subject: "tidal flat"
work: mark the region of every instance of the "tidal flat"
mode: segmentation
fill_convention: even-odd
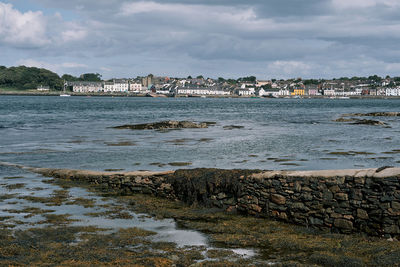
[[[3,198],[0,225],[0,265],[47,265],[74,266],[97,265],[176,266],[262,266],[274,264],[281,266],[366,266],[393,266],[399,263],[400,253],[399,241],[359,235],[349,235],[335,234],[279,222],[268,219],[229,213],[216,209],[209,209],[196,206],[189,206],[184,203],[141,194],[121,195],[103,188],[63,179],[46,178],[38,175],[24,175],[25,177],[14,180],[0,178],[6,185],[2,186],[0,193]],[[31,187],[23,192],[20,188],[8,189],[12,183],[24,183]],[[30,184],[40,185],[41,190],[36,190]]]

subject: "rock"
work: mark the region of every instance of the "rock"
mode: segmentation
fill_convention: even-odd
[[[361,209],[357,209],[357,218],[361,219],[366,220],[369,218],[368,214],[365,210]]]
[[[342,117],[357,116],[373,116],[371,117],[380,116],[384,116],[388,117],[396,116],[400,116],[400,112],[372,112],[370,113],[355,113],[343,114]]]
[[[396,225],[389,225],[384,227],[384,232],[388,234],[399,234],[400,232],[400,230],[398,226]]]
[[[276,204],[281,205],[285,204],[286,202],[286,198],[284,196],[277,194],[272,194],[271,197],[271,201]]]
[[[357,125],[366,125],[381,126],[385,126],[389,125],[385,123],[380,121],[367,119],[349,118],[339,118],[333,121],[338,122],[349,122],[350,124]]]
[[[286,213],[285,212],[281,212],[278,217],[283,220],[287,220],[288,218]]]
[[[159,130],[172,129],[193,128],[208,128],[208,125],[212,125],[209,123],[204,122],[198,123],[187,121],[162,121],[160,122],[150,123],[140,124],[128,125],[130,124],[113,127],[112,128],[117,129],[121,129],[142,130]]]
[[[347,201],[348,199],[348,195],[345,193],[336,193],[335,195],[335,199],[342,201]]]
[[[331,186],[329,189],[332,193],[336,193],[340,191],[340,187],[337,185],[333,185],[335,186]]]
[[[233,125],[226,125],[228,126],[223,126],[223,129],[228,130],[239,129],[243,129],[244,127],[245,126]]]
[[[341,118],[343,117],[333,120],[336,122],[351,122],[355,120],[354,118]]]
[[[394,201],[392,201],[391,204],[391,206],[393,210],[397,210],[400,211],[400,202]]]
[[[375,120],[361,119],[357,119],[351,124],[356,125],[365,125],[382,126],[386,126],[387,124],[383,122]]]
[[[291,207],[292,209],[297,210],[305,211],[309,211],[309,207],[308,209],[304,204],[300,202],[295,202],[297,203],[293,203]]]
[[[352,230],[353,228],[353,223],[351,221],[344,219],[338,218],[334,220],[334,226],[340,229],[348,230]]]
[[[249,204],[248,206],[250,210],[249,213],[253,213],[250,211],[253,211],[257,213],[260,213],[262,210],[263,209],[259,206],[255,204]]]
[[[220,200],[227,198],[227,195],[225,193],[221,192],[219,194],[218,192],[217,199]]]

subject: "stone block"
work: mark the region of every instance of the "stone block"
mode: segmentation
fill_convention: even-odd
[[[285,204],[286,202],[286,198],[284,196],[277,194],[271,194],[271,201],[276,204],[281,205]]]
[[[392,201],[391,204],[392,209],[395,210],[399,210],[400,212],[400,202],[394,201]]]
[[[389,234],[399,234],[400,232],[400,230],[398,226],[396,225],[385,225],[384,228],[384,233]]]
[[[361,209],[357,209],[357,215],[356,215],[358,219],[367,220],[369,218],[368,214],[365,210]]]
[[[342,201],[347,201],[348,199],[348,195],[345,193],[336,193],[335,195],[335,199]]]
[[[336,193],[340,191],[340,187],[337,185],[333,185],[335,186],[331,186],[329,189],[332,193]]]
[[[305,211],[305,212],[309,211],[309,207],[308,209],[304,204],[300,202],[295,202],[297,203],[293,203],[291,206],[291,208],[296,210]]]
[[[352,230],[353,228],[353,223],[351,221],[344,219],[338,218],[334,220],[334,226],[337,228],[347,230]]]

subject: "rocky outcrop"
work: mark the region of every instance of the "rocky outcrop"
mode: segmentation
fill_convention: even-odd
[[[357,117],[366,116],[370,116],[374,117],[379,116],[391,117],[400,116],[400,112],[373,112],[369,113],[353,113],[343,114],[342,117],[346,117],[359,116]]]
[[[202,122],[199,123],[187,121],[163,121],[161,122],[160,122],[140,124],[128,125],[130,124],[113,127],[112,128],[117,129],[121,129],[142,130],[162,130],[173,129],[194,128],[208,128],[209,125],[212,125],[212,123]]]
[[[375,169],[353,170],[301,171],[222,170],[218,169],[201,169],[181,170],[165,172],[101,172],[74,170],[31,168],[14,165],[46,176],[82,181],[100,186],[105,189],[123,194],[143,193],[183,201],[190,205],[202,205],[208,207],[216,207],[230,212],[235,211],[262,217],[266,217],[315,228],[324,229],[344,233],[362,232],[370,235],[400,237],[400,168],[387,167]]]
[[[362,119],[354,118],[344,118],[342,117],[335,120],[333,121],[338,122],[349,122],[350,124],[357,125],[364,125],[381,126],[388,126],[388,124],[384,122],[375,120]]]

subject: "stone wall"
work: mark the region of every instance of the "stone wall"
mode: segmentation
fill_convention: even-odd
[[[79,180],[103,186],[105,188],[125,194],[140,193],[150,194],[171,199],[179,199],[191,205],[202,205],[208,207],[216,207],[232,212],[236,211],[258,216],[271,218],[315,228],[326,229],[341,233],[363,232],[370,235],[385,236],[400,236],[400,168],[381,168],[362,170],[301,171],[287,172],[283,171],[229,170],[207,169],[180,170],[173,172],[147,172],[111,173],[65,170],[35,169],[35,171],[49,176]]]

